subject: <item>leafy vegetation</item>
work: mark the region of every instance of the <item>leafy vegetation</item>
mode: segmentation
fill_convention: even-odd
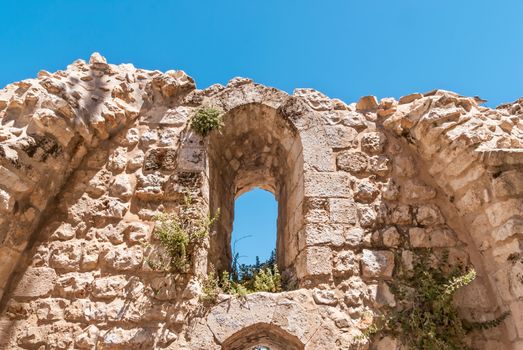
[[[220,293],[235,295],[242,297],[255,292],[269,292],[276,293],[282,291],[282,280],[281,275],[275,262],[275,252],[273,251],[269,259],[262,263],[256,257],[256,263],[252,265],[245,265],[247,264],[237,265],[238,257],[236,253],[232,266],[232,274],[224,270],[219,276],[212,269],[203,284],[203,293],[202,300],[208,302],[214,303]]]
[[[191,198],[186,196],[183,203],[179,208],[178,212],[160,214],[155,218],[157,223],[153,232],[166,254],[160,254],[153,259],[150,258],[146,260],[151,269],[165,271],[171,273],[187,273],[190,269],[192,265],[192,256],[195,250],[200,247],[209,233],[212,226],[217,219],[219,214],[211,218],[199,210],[197,206],[193,204]]]
[[[398,302],[398,307],[392,310],[386,315],[377,318],[376,322],[368,328],[364,335],[368,337],[376,333],[386,333],[395,336],[410,348],[425,350],[447,349],[452,350],[462,350],[469,349],[465,341],[465,336],[472,331],[482,329],[488,329],[498,326],[510,314],[506,313],[493,320],[484,322],[470,322],[459,317],[457,309],[453,303],[453,296],[457,290],[471,283],[476,278],[476,272],[472,269],[468,271],[458,268],[450,270],[447,253],[438,261],[430,261],[433,257],[429,249],[418,250],[418,258],[412,270],[402,272],[392,284],[391,289],[395,295]]]
[[[191,119],[191,128],[195,130],[198,134],[205,137],[213,130],[218,129],[223,126],[223,115],[222,111],[216,108],[212,107],[201,107]]]

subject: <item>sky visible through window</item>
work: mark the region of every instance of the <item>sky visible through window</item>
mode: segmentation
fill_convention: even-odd
[[[254,264],[257,255],[262,262],[268,259],[276,244],[276,238],[278,207],[277,201],[272,193],[258,188],[256,188],[238,197],[235,202],[235,208],[231,247],[234,253],[239,252],[238,264]]]

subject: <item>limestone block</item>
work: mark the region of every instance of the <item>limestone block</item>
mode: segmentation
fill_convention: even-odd
[[[140,246],[127,247],[126,245],[121,245],[117,247],[111,247],[105,250],[102,255],[102,259],[106,267],[119,271],[132,271],[138,269],[141,265],[143,258],[143,248]]]
[[[523,260],[519,259],[518,261],[514,262],[509,271],[508,281],[509,283],[510,291],[513,296],[519,300],[523,297]]]
[[[388,175],[391,169],[391,163],[390,158],[384,155],[376,155],[378,156],[373,156],[369,157],[368,162],[368,166],[367,168],[370,173],[380,176],[384,176]]]
[[[366,205],[359,205],[358,208],[358,216],[361,227],[366,228],[370,228],[374,227],[377,223],[378,217],[378,215],[376,211],[373,207],[374,206]]]
[[[64,223],[66,222],[62,223],[55,223],[59,225],[58,226],[56,230],[51,234],[50,239],[53,240],[61,240],[63,241],[72,239],[75,235],[75,230],[70,223]]]
[[[309,223],[324,223],[329,221],[329,198],[323,198],[305,197],[304,200],[303,209],[305,213],[307,213],[305,217],[305,221]]]
[[[203,171],[205,167],[205,153],[204,149],[200,148],[196,148],[183,147],[179,151],[177,162],[177,168],[181,171]]]
[[[372,203],[379,193],[379,190],[375,183],[367,179],[363,179],[365,180],[358,181],[355,186],[354,199],[359,202],[364,203]]]
[[[51,298],[49,299],[41,299],[35,302],[34,306],[36,315],[39,321],[54,321],[58,320],[63,319],[64,315],[64,310],[70,302],[65,299]]]
[[[128,224],[124,230],[125,238],[129,245],[137,244],[149,238],[151,234],[151,226],[145,223],[141,222],[133,222]]]
[[[379,306],[380,305],[386,305],[391,307],[395,307],[396,306],[396,302],[395,297],[391,290],[389,286],[386,282],[380,282],[377,286],[376,293],[376,297],[375,299]]]
[[[80,269],[80,263],[82,256],[82,247],[80,242],[55,242],[52,247],[49,263],[52,268],[68,271],[72,271]]]
[[[93,302],[87,299],[77,299],[72,301],[70,305],[66,307],[64,313],[64,317],[67,321],[74,322],[92,322],[92,321],[100,323],[106,321],[106,304],[102,302]]]
[[[312,293],[313,297],[314,300],[316,304],[325,305],[335,306],[338,302],[338,300],[334,291],[332,290],[324,290],[316,288],[314,288]]]
[[[311,224],[306,224],[305,229],[300,232],[304,235],[299,238],[300,247],[299,248],[300,250],[308,246],[318,245],[325,244],[336,246],[341,246],[345,241],[343,225],[339,224],[332,224],[310,223]]]
[[[523,210],[523,200],[519,199],[511,199],[501,202],[497,202],[491,205],[486,209],[486,213],[490,223],[494,228],[504,223],[513,216],[520,215]]]
[[[144,170],[150,171],[151,170],[174,170],[177,165],[177,149],[170,147],[166,148],[157,148],[151,149],[145,154],[144,163],[143,161]]]
[[[356,105],[356,110],[360,111],[364,111],[373,110],[377,109],[379,105],[378,104],[377,98],[374,96],[364,96],[359,99],[359,100]]]
[[[386,138],[384,134],[380,132],[371,132],[367,133],[363,133],[361,137],[361,142],[360,140],[362,150],[370,154],[377,154],[383,152],[384,146],[385,146]]]
[[[382,233],[383,243],[386,247],[398,247],[401,242],[401,237],[399,233],[395,227],[389,227]]]
[[[506,239],[514,236],[523,235],[523,219],[518,219],[515,218],[507,220],[504,224],[497,228],[493,230],[492,237],[497,241],[502,241]]]
[[[75,346],[81,349],[95,349],[100,333],[99,329],[94,325],[89,325],[80,332],[75,338]]]
[[[9,319],[15,319],[19,320],[23,319],[27,319],[28,316],[34,314],[34,303],[26,302],[19,302],[13,299],[11,299],[6,303],[5,308],[5,316],[9,317]]]
[[[329,198],[330,220],[336,223],[355,224],[357,220],[357,208],[355,204],[351,199],[335,198]]]
[[[436,205],[430,204],[426,205],[418,206],[416,213],[416,221],[419,225],[424,226],[430,226],[444,223],[444,219],[439,208]]]
[[[47,336],[47,331],[46,327],[34,326],[29,326],[31,327],[26,327],[22,329],[21,333],[17,337],[17,344],[24,348],[29,349],[33,349],[37,348],[46,344],[48,339]]]
[[[141,168],[144,163],[145,159],[145,155],[143,151],[141,150],[137,150],[128,156],[127,169],[129,171],[135,171],[140,168]]]
[[[129,208],[130,204],[122,202],[116,199],[107,199],[101,202],[103,210],[99,212],[98,216],[108,218],[120,219],[124,217]]]
[[[124,296],[124,289],[128,283],[127,279],[121,275],[114,275],[114,276],[99,278],[94,281],[92,285],[92,292],[93,296],[103,299],[109,299],[120,296]]]
[[[320,173],[310,172],[305,174],[304,178],[305,196],[312,197],[339,197],[346,198],[350,197],[349,180],[348,175],[343,173]]]
[[[498,198],[513,197],[517,197],[523,195],[523,177],[520,170],[510,170],[502,173],[497,177],[492,180],[492,188],[494,196]]]
[[[365,232],[361,228],[355,227],[346,227],[344,232],[345,238],[345,244],[352,247],[357,247],[361,245],[364,239],[364,236]]]
[[[502,264],[506,263],[510,256],[512,256],[520,254],[523,247],[523,240],[515,238],[498,244],[492,248],[492,254],[494,259],[497,263]]]
[[[408,180],[403,184],[402,191],[406,200],[415,201],[420,201],[424,202],[434,198],[436,196],[436,192],[434,188],[425,184],[419,180]]]
[[[396,175],[405,177],[409,178],[415,176],[417,173],[417,169],[414,160],[412,156],[400,155],[394,158],[394,172]]]
[[[315,246],[313,247],[309,247],[301,252],[298,257],[296,266],[297,274],[301,277],[319,275],[329,275],[332,271],[332,252],[330,248],[325,246]]]
[[[394,267],[394,254],[389,251],[375,251],[364,249],[361,259],[362,268],[362,272],[364,277],[369,277],[373,278],[382,277],[391,277]]]
[[[82,259],[80,264],[81,270],[87,271],[89,270],[93,270],[97,267],[100,253],[100,245],[93,243],[88,244],[84,245]]]
[[[121,147],[118,147],[109,157],[107,164],[107,168],[113,172],[114,173],[119,173],[123,171],[124,170],[128,160],[127,156],[127,152],[125,148]]]
[[[13,293],[13,297],[28,297],[28,298],[45,296],[53,290],[56,280],[56,274],[53,269],[45,267],[28,267],[20,280],[17,284]]]
[[[10,193],[11,192],[19,192],[23,193],[29,191],[30,189],[29,185],[26,183],[17,175],[3,166],[0,166],[0,185],[4,186],[4,189],[8,189]],[[9,203],[9,199],[4,196],[3,201]]]
[[[451,247],[455,245],[457,240],[455,235],[453,231],[447,228],[443,228],[427,229],[414,227],[409,229],[409,234],[410,242],[413,247],[420,248],[438,247],[440,248],[447,247]]]
[[[354,174],[358,174],[363,172],[368,168],[369,164],[368,156],[361,152],[357,151],[343,151],[338,154],[336,160],[337,165],[338,169],[349,172]]]
[[[329,110],[333,108],[333,102],[326,96],[320,92],[316,90],[308,88],[300,88],[293,91],[293,95],[302,99],[313,109],[319,111],[324,111]]]
[[[401,225],[408,225],[412,224],[412,208],[408,205],[400,204],[396,204],[398,205],[392,204],[394,205],[389,205],[389,210],[388,221],[390,224]]]
[[[122,145],[128,147],[128,149],[130,149],[138,143],[140,137],[138,128],[129,128],[126,132],[124,137],[123,138],[120,142]]]
[[[473,166],[458,177],[448,181],[448,184],[453,191],[457,191],[472,183],[477,180],[481,178],[481,176],[486,172],[482,164],[473,165]]]
[[[154,337],[150,329],[138,327],[127,330],[119,327],[114,327],[105,334],[101,340],[101,349],[113,350],[136,349],[147,349],[152,348],[154,341]]]
[[[132,196],[134,188],[133,184],[129,175],[125,174],[119,174],[114,178],[110,188],[109,194],[112,196],[117,197],[124,200],[128,200]]]
[[[160,198],[163,193],[163,185],[167,182],[167,177],[162,175],[158,173],[152,173],[145,175],[137,174],[136,196],[141,199],[151,199]]]
[[[124,236],[122,228],[118,225],[108,224],[110,225],[105,226],[101,228],[93,228],[89,230],[86,236],[90,238],[93,234],[97,238],[99,242],[109,242],[116,245],[122,243],[124,240]]]
[[[331,126],[326,126],[325,129],[329,146],[332,148],[351,148],[356,146],[357,144],[356,138],[358,134],[356,130],[353,128],[342,125],[333,125]]]
[[[333,260],[333,274],[336,276],[354,275],[358,275],[360,268],[359,259],[353,252],[348,250],[344,250],[336,253]]]
[[[59,276],[56,285],[56,290],[59,295],[65,297],[85,298],[89,294],[91,290],[91,286],[94,279],[93,275],[90,273],[83,273],[71,272]]]

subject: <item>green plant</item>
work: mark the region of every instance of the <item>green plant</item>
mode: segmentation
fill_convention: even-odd
[[[430,250],[418,250],[418,258],[411,271],[404,271],[392,282],[391,289],[398,301],[398,306],[386,314],[376,318],[375,322],[364,332],[364,336],[368,337],[374,334],[384,332],[401,339],[403,343],[413,349],[428,350],[446,349],[453,350],[461,350],[468,349],[465,339],[466,334],[474,330],[492,328],[497,326],[510,314],[506,313],[493,320],[484,322],[469,322],[460,318],[457,309],[453,303],[453,296],[458,289],[471,283],[476,278],[476,272],[472,269],[466,272],[461,269],[456,269],[446,272],[448,254],[444,254],[442,259],[438,262],[431,261],[432,256]]]
[[[281,278],[277,265],[269,267],[263,267],[254,270],[253,274],[248,276],[243,276],[239,279],[234,278],[228,271],[223,271],[219,277],[212,268],[207,277],[203,282],[202,295],[200,299],[204,302],[208,302],[212,304],[217,301],[217,296],[221,293],[243,297],[249,294],[259,292],[270,292],[274,293],[282,291]]]
[[[219,212],[213,217],[205,215],[192,201],[190,197],[186,196],[183,204],[179,207],[177,212],[165,213],[156,216],[156,224],[154,233],[165,253],[157,255],[154,259],[147,259],[148,265],[154,270],[162,270],[171,273],[185,273],[189,271],[192,263],[191,258],[195,250],[202,245],[212,226],[219,216]]]
[[[223,115],[222,111],[216,108],[212,107],[202,107],[195,113],[191,120],[191,128],[195,130],[198,134],[205,137],[213,130],[218,129],[223,126]]]

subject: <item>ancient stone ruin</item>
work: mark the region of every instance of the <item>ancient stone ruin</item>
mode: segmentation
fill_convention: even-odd
[[[292,95],[239,77],[200,91],[183,71],[146,71],[128,64],[112,65],[97,53],[87,62],[79,60],[57,73],[41,71],[36,78],[14,83],[0,91],[0,293],[1,297],[0,349],[251,349],[260,345],[273,349],[400,349],[400,342],[389,336],[367,339],[360,337],[379,311],[397,304],[389,284],[401,269],[412,267],[416,248],[433,248],[434,255],[446,250],[450,266],[474,266],[478,278],[455,294],[454,300],[464,318],[487,321],[509,310],[510,314],[499,327],[473,333],[468,342],[475,349],[523,349],[523,99],[492,109],[481,106],[478,100],[442,90],[412,94],[400,99],[365,97],[349,105],[311,89],[296,89]],[[277,261],[282,272],[296,287],[280,293],[253,293],[243,298],[221,295],[218,304],[204,309],[198,301],[209,266],[226,270],[232,261],[230,243],[235,197],[257,186],[272,191],[278,200]],[[147,266],[146,258],[155,253],[153,232],[157,213],[175,210],[188,192],[208,213],[222,211],[202,249],[195,252],[192,270],[175,280]],[[190,117],[203,105],[221,109],[225,126],[204,138],[190,129]]]

